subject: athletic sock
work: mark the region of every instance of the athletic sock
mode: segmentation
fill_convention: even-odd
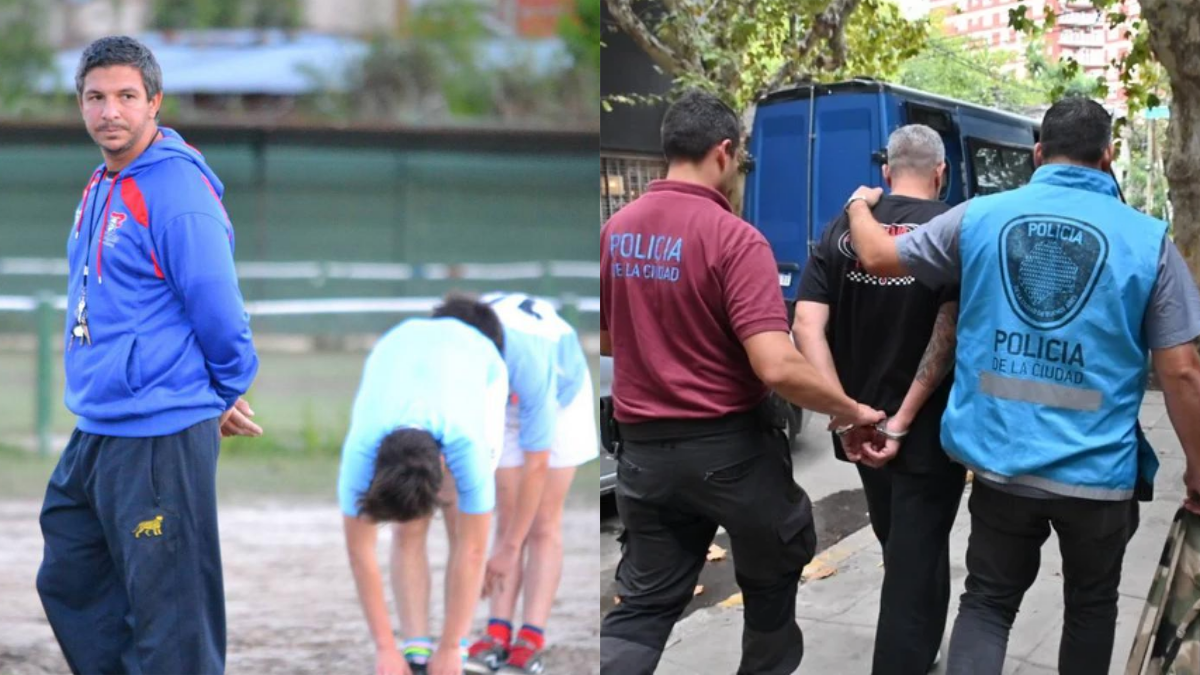
[[[497,618],[489,618],[488,625],[486,631],[487,635],[491,637],[503,646],[508,647],[512,641],[512,622]]]
[[[404,640],[403,645],[403,655],[406,661],[413,664],[422,665],[427,665],[432,655],[434,643],[431,637],[417,637]]]
[[[543,649],[545,640],[543,628],[533,626],[525,623],[521,628],[515,641],[527,643],[535,651],[540,651]]]

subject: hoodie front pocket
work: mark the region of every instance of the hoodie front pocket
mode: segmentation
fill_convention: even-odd
[[[67,407],[77,415],[99,420],[111,420],[126,417],[132,412],[131,402],[136,396],[130,385],[129,374],[135,337],[131,334],[124,334],[109,340],[98,341],[91,345],[76,345],[64,354],[67,384],[66,399]]]

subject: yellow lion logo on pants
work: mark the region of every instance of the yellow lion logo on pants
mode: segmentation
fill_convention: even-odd
[[[163,519],[163,515],[159,515],[152,520],[144,521],[139,524],[133,533],[135,538],[139,538],[142,534],[149,536],[161,536],[162,532],[161,528]]]

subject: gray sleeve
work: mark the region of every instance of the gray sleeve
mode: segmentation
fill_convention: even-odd
[[[1174,243],[1164,236],[1158,267],[1158,274],[1144,319],[1143,326],[1149,349],[1164,349],[1188,343],[1200,335],[1200,294],[1186,264]]]
[[[897,251],[900,262],[908,272],[923,284],[933,288],[960,283],[961,260],[959,248],[960,231],[969,201],[958,205],[914,230],[896,238]]]

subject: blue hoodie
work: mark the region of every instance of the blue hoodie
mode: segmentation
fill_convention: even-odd
[[[224,187],[200,154],[172,130],[160,127],[163,137],[111,180],[100,166],[89,180],[68,237],[69,278],[64,357],[67,407],[78,416],[78,429],[89,433],[127,437],[146,437],[171,434],[222,414],[249,388],[259,366],[233,263],[234,238],[232,225],[220,201]],[[85,263],[88,276],[86,291],[87,321],[92,343],[83,345],[71,335],[84,285]]]

